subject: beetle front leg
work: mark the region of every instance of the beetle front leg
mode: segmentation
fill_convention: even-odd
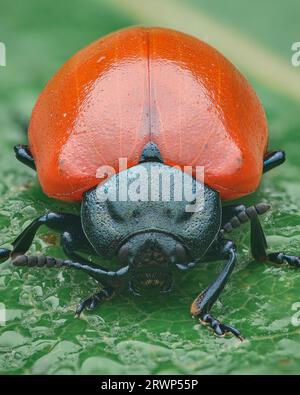
[[[101,268],[97,265],[84,261],[83,263],[43,256],[32,256],[20,255],[13,259],[12,263],[16,266],[40,267],[38,268],[46,267],[71,268],[85,272],[87,274],[93,278],[100,284],[104,286],[101,290],[92,295],[79,304],[76,310],[76,316],[80,315],[82,311],[86,308],[90,310],[95,308],[97,305],[105,300],[111,299],[115,293],[116,289],[122,286],[121,278],[129,271],[129,267],[123,267],[116,271],[112,272]]]
[[[263,172],[265,173],[274,168],[280,165],[285,162],[285,152],[281,150],[277,150],[277,151],[268,152],[264,158],[263,168]]]
[[[28,251],[39,228],[44,225],[53,230],[62,232],[61,235],[61,245],[66,255],[73,260],[82,262],[86,260],[75,252],[76,249],[82,249],[91,253],[95,253],[91,245],[88,241],[83,231],[80,217],[72,214],[65,213],[50,212],[44,215],[43,215],[36,219],[28,226],[21,233],[12,244],[14,249],[11,250],[4,248],[0,248],[0,263],[12,257],[12,259],[19,255],[23,255]]]
[[[72,214],[64,213],[50,212],[36,219],[25,229],[21,233],[15,240],[12,244],[13,248],[12,251],[8,249],[4,248],[0,248],[0,263],[3,262],[11,257],[13,257],[24,254],[28,251],[38,230],[42,225],[46,225],[48,227],[57,231],[65,231],[66,229],[74,232],[79,235],[81,234],[85,237],[82,230],[80,217]]]
[[[218,243],[225,243],[221,246],[220,257],[223,259],[227,259],[227,263],[215,281],[214,281],[195,299],[191,306],[191,312],[193,316],[199,318],[201,322],[210,326],[216,335],[223,336],[227,333],[231,333],[238,337],[241,341],[243,339],[239,331],[233,327],[222,323],[213,317],[210,313],[211,308],[218,298],[228,281],[236,263],[236,249],[233,243],[227,240],[222,240]]]
[[[12,256],[23,254],[28,251],[37,232],[41,226],[45,225],[49,228],[53,229],[57,231],[65,231],[66,229],[70,229],[74,231],[80,231],[81,225],[81,221],[80,217],[72,214],[64,213],[50,212],[41,216],[33,221],[16,239],[12,244],[13,245],[13,249],[11,253]]]
[[[34,170],[36,170],[34,159],[30,150],[28,146],[19,144],[14,147],[14,149],[16,156],[17,159],[24,164]]]
[[[99,304],[105,301],[112,299],[115,294],[116,288],[112,286],[106,286],[100,290],[84,300],[79,304],[76,310],[75,316],[78,317],[80,316],[84,309],[91,310],[95,309]]]

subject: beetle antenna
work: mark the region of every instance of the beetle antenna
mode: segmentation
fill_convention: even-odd
[[[78,270],[82,270],[95,277],[100,276],[113,277],[117,277],[125,275],[129,271],[129,266],[123,267],[116,271],[112,271],[104,270],[92,264],[75,262],[69,260],[59,259],[42,255],[36,256],[19,255],[15,257],[12,257],[12,261],[13,265],[17,266],[40,267],[64,267],[73,268]]]
[[[250,221],[254,214],[255,215],[261,215],[268,211],[269,210],[271,206],[268,204],[263,202],[255,205],[253,205],[247,208],[245,208],[235,215],[226,223],[224,225],[220,232],[224,234],[225,233],[230,233],[236,228],[249,221]]]

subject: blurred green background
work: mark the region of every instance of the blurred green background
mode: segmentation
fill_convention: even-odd
[[[173,294],[163,297],[134,299],[125,292],[92,313],[85,313],[80,320],[73,318],[76,304],[96,287],[93,281],[78,273],[55,270],[32,270],[12,268],[10,262],[0,265],[0,301],[6,305],[7,324],[0,326],[0,372],[8,374],[111,374],[173,373],[222,374],[298,374],[300,369],[300,327],[292,319],[300,297],[300,271],[253,262],[249,255],[249,228],[235,235],[239,248],[239,264],[228,287],[213,310],[217,317],[239,328],[247,339],[242,343],[234,338],[217,338],[190,317],[189,306],[192,300],[217,274],[222,264],[206,265],[178,280]],[[283,249],[295,255],[300,252],[300,143],[300,69],[291,65],[291,44],[300,40],[300,4],[298,0],[254,0],[250,2],[238,0],[84,0],[45,1],[0,0],[0,39],[7,47],[7,66],[0,69],[0,245],[7,246],[33,218],[49,209],[78,212],[78,207],[51,200],[42,194],[34,173],[15,161],[12,146],[17,143],[26,143],[26,135],[20,125],[29,119],[32,107],[41,89],[57,68],[75,52],[95,39],[114,30],[135,24],[157,25],[175,28],[198,36],[216,47],[241,69],[253,84],[266,109],[270,131],[270,148],[285,148],[288,160],[285,165],[265,176],[260,191],[245,200],[248,204],[260,200],[269,201],[274,209],[262,219],[271,249]],[[62,256],[57,235],[43,229],[35,239],[31,252]]]

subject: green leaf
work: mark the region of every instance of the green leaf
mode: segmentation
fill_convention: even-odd
[[[235,240],[239,247],[239,265],[220,300],[213,308],[214,314],[226,323],[236,326],[247,339],[242,343],[233,337],[217,338],[190,316],[189,307],[194,297],[213,280],[222,267],[220,262],[206,264],[183,276],[177,276],[174,292],[166,296],[152,295],[135,299],[125,291],[93,312],[86,312],[81,319],[74,319],[75,306],[97,286],[83,274],[70,271],[45,269],[41,270],[13,268],[10,262],[0,265],[0,302],[5,304],[7,323],[0,327],[0,373],[15,374],[60,374],[67,373],[90,374],[195,373],[252,374],[299,373],[300,357],[300,328],[297,324],[297,305],[300,301],[300,271],[254,262],[249,256],[249,230],[246,224],[242,231],[236,233]],[[156,1],[137,0],[87,1],[42,2],[18,0],[1,4],[0,40],[7,45],[7,68],[0,67],[1,105],[0,109],[1,143],[0,170],[0,244],[6,247],[32,219],[48,210],[59,210],[77,213],[80,207],[48,199],[41,191],[34,173],[15,161],[12,146],[27,141],[18,121],[27,119],[38,94],[51,75],[74,52],[95,39],[111,31],[133,24],[146,23],[177,27],[182,30],[199,32],[196,20],[205,22],[208,29],[206,39],[211,40],[237,64],[251,80],[266,109],[270,130],[270,147],[286,149],[288,159],[286,164],[266,175],[259,191],[245,200],[247,204],[264,199],[272,204],[273,211],[264,216],[263,223],[271,250],[284,250],[295,255],[299,254],[300,229],[299,144],[299,91],[300,70],[290,66],[290,41],[299,41],[299,23],[291,17],[300,13],[299,1],[293,0],[282,2],[273,7],[274,2],[265,0],[248,3],[236,0],[216,1],[164,1],[164,13]],[[59,257],[63,255],[59,246],[59,235],[43,228],[33,242],[31,253],[43,253]],[[219,42],[214,33],[216,25],[224,34]],[[234,32],[238,32],[238,47],[231,47]],[[262,66],[261,59],[267,59],[266,70]],[[241,54],[248,53],[247,62]],[[282,21],[279,27],[272,21]],[[185,16],[194,14],[191,21]]]

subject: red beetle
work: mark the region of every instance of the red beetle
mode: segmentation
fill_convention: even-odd
[[[258,188],[263,173],[284,162],[284,151],[267,152],[268,131],[264,110],[252,87],[236,68],[214,48],[191,36],[168,29],[135,27],[116,32],[98,40],[77,53],[54,75],[41,94],[32,113],[29,130],[29,146],[15,146],[17,158],[36,170],[43,190],[48,196],[67,201],[82,201],[81,216],[51,212],[37,219],[23,231],[13,244],[13,250],[0,249],[2,261],[11,256],[14,264],[20,266],[66,266],[84,271],[102,285],[102,289],[83,301],[77,309],[78,316],[86,308],[91,309],[104,300],[109,299],[122,284],[127,284],[133,294],[138,295],[145,287],[157,287],[163,292],[170,291],[173,272],[190,269],[200,262],[223,259],[227,262],[216,280],[201,293],[192,304],[191,313],[210,326],[218,336],[230,332],[241,338],[238,330],[215,319],[209,312],[226,284],[236,263],[236,246],[226,238],[227,234],[249,220],[251,224],[251,249],[255,260],[300,265],[300,258],[281,253],[268,253],[264,234],[257,216],[268,210],[270,206],[264,202],[247,208],[243,205],[223,206],[223,202],[250,194]],[[42,256],[25,256],[41,224],[60,231],[63,250],[70,260],[58,259]],[[141,174],[148,177],[139,186],[139,191],[144,188],[155,171],[161,176],[173,176],[173,182],[161,182],[171,198],[164,200],[160,189],[157,199],[146,198],[130,199],[128,192]],[[202,210],[187,211],[188,198],[175,199],[176,186],[175,179],[190,180],[191,190],[202,190]],[[92,263],[76,253],[80,249],[108,258],[117,258],[117,266],[112,270]],[[113,199],[116,186],[120,187],[126,178],[126,198]],[[126,159],[127,169],[118,169],[120,159]],[[204,167],[204,181],[194,169]],[[111,175],[106,169],[117,169]],[[186,166],[193,169],[188,176]]]

